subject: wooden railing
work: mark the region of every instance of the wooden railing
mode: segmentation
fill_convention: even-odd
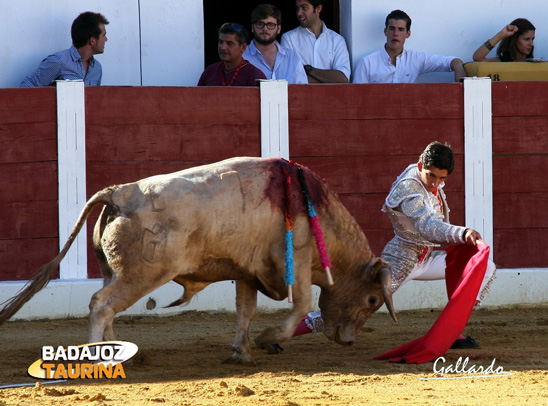
[[[456,168],[446,184],[453,224],[465,224],[463,85],[450,84],[381,85],[289,85],[289,141],[291,158],[307,166],[325,178],[363,228],[375,253],[379,254],[393,233],[388,218],[379,211],[391,184],[407,164],[415,162],[425,146],[433,140],[451,143],[457,157]],[[260,156],[260,97],[258,88],[89,87],[85,89],[87,197],[105,186],[133,181],[147,176],[174,171],[235,156]],[[2,142],[0,196],[0,280],[26,280],[58,252],[57,177],[56,153],[57,127],[55,88],[37,89],[0,89],[0,138]],[[548,83],[538,82],[500,83],[492,84],[493,135],[494,259],[498,266],[506,268],[547,267],[548,221],[545,214],[548,204],[548,182],[544,173],[548,165]],[[100,277],[89,238],[88,273],[90,277]],[[98,215],[98,209],[88,221],[88,236]]]

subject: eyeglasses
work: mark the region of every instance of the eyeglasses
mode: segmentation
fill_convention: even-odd
[[[278,24],[270,22],[271,23],[266,23],[259,21],[254,24],[256,28],[261,29],[262,29],[266,26],[268,30],[272,30],[276,28],[278,25]]]

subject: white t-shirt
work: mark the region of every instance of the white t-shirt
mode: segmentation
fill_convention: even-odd
[[[309,30],[300,26],[292,30],[287,32],[282,36],[281,45],[296,52],[304,65],[310,65],[316,68],[323,69],[332,69],[341,71],[350,80],[351,69],[348,50],[344,38],[339,34],[327,28],[324,22],[321,34],[316,38],[315,34]]]
[[[423,73],[436,72],[448,72],[452,71],[450,65],[452,60],[457,57],[449,56],[432,55],[412,50],[404,50],[401,54],[396,57],[396,66],[392,65],[391,60],[384,46],[382,48],[373,53],[366,56],[359,61],[354,72],[353,83],[415,83],[418,77]]]

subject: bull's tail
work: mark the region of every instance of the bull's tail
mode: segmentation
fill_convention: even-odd
[[[37,293],[47,285],[51,278],[52,274],[57,268],[76,238],[91,212],[99,204],[112,204],[111,198],[112,192],[112,188],[107,188],[95,194],[86,204],[80,215],[78,220],[64,246],[57,256],[51,261],[41,267],[39,271],[23,288],[17,295],[3,303],[4,306],[0,312],[0,325],[8,320],[27,302]]]

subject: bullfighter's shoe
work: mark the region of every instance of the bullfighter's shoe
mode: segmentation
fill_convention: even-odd
[[[469,349],[480,348],[480,344],[475,340],[469,336],[464,339],[457,339],[450,348],[453,349]]]

